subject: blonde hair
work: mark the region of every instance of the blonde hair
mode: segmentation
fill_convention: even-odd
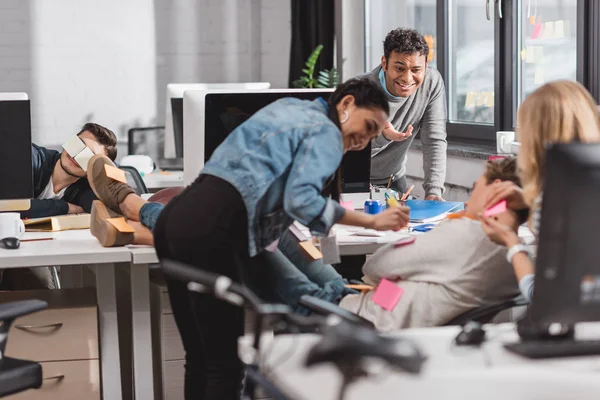
[[[545,84],[528,96],[519,108],[517,120],[517,132],[521,146],[518,158],[520,172],[526,203],[531,207],[542,190],[546,153],[546,146],[553,143],[561,143],[580,142],[585,143],[600,142],[600,119],[596,105],[591,95],[581,84],[573,81],[556,81]]]

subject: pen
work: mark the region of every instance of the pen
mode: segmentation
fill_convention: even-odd
[[[393,177],[393,173],[392,175],[390,175],[389,181],[387,187],[387,189],[389,189],[391,185]]]
[[[401,201],[404,201],[408,199],[408,197],[414,188],[414,185],[411,185],[405,194],[402,196]]]

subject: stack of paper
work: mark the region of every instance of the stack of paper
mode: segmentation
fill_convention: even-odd
[[[459,211],[464,209],[464,203],[460,202],[439,201],[423,200],[410,200],[406,202],[406,206],[410,208],[410,222],[427,223],[439,221],[446,218],[449,213]]]

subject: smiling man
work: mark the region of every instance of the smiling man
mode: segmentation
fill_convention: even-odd
[[[96,154],[105,154],[114,161],[117,154],[115,134],[110,130],[100,125],[93,123],[87,123],[82,128],[80,132],[63,145],[64,151],[60,152],[32,144],[32,160],[34,180],[34,197],[31,201],[31,208],[27,211],[21,213],[22,217],[33,218],[76,213],[90,212],[92,202],[97,199],[89,185],[86,177],[87,159]]]
[[[384,54],[380,65],[368,74],[385,89],[390,107],[390,118],[382,134],[375,139],[372,146],[371,181],[377,185],[386,185],[393,175],[392,188],[404,193],[409,189],[406,178],[406,166],[408,151],[416,134],[420,133],[423,156],[424,181],[423,186],[427,199],[442,200],[446,170],[446,106],[444,82],[438,71],[429,67],[427,57],[430,49],[423,36],[415,30],[399,28],[388,33],[384,42]]]

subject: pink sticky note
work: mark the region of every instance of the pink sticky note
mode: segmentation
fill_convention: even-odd
[[[488,217],[505,212],[507,208],[507,205],[505,200],[501,201],[495,205],[489,208],[484,212],[484,216]]]
[[[393,282],[386,279],[382,279],[376,289],[372,297],[372,301],[380,306],[384,309],[390,311],[394,309],[394,308],[401,298],[404,290]]]
[[[539,36],[541,32],[542,28],[542,24],[540,23],[536,23],[534,26],[531,36],[531,39],[537,39]]]
[[[502,159],[506,158],[506,156],[494,155],[490,156],[489,156],[488,160],[490,161],[499,160],[497,159]]]
[[[348,210],[354,210],[352,201],[341,201],[340,204],[342,207]]]

